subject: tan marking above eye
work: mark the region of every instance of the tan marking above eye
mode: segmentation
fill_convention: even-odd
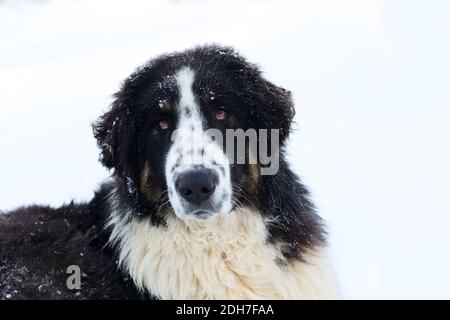
[[[159,100],[159,101],[158,105],[160,110],[167,113],[172,111],[172,107],[170,103],[166,100]]]

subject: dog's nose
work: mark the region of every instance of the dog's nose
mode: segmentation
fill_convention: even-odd
[[[214,192],[217,182],[217,177],[212,170],[204,169],[195,170],[183,173],[179,176],[175,184],[177,190],[180,195],[187,201],[191,203],[196,205],[200,205],[204,202],[209,199]]]

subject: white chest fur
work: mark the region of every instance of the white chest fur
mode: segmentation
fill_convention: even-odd
[[[320,255],[322,250],[305,254],[303,262],[296,261],[281,265],[275,261],[283,258],[276,246],[267,243],[267,231],[262,216],[245,208],[227,215],[220,215],[207,222],[185,221],[175,218],[169,219],[167,228],[155,227],[146,220],[124,224],[113,217],[110,222],[113,228],[112,240],[120,242],[120,260],[139,288],[146,290],[163,299],[323,299],[334,298],[336,294],[335,287],[330,274],[326,259]]]

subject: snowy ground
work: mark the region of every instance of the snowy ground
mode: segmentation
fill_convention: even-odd
[[[2,0],[0,8],[0,209],[11,209],[22,204],[49,203],[56,206],[71,199],[86,200],[92,196],[92,191],[108,174],[96,161],[98,154],[89,124],[108,107],[113,93],[122,81],[137,65],[158,54],[208,42],[233,45],[243,54],[260,65],[269,79],[293,92],[297,106],[297,130],[291,140],[291,163],[310,187],[321,213],[329,222],[332,233],[331,252],[344,298],[450,298],[450,196],[449,192],[450,82],[450,4],[447,0],[437,1],[343,1],[147,1],[22,1]]]

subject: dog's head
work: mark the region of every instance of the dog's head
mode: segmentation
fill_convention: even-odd
[[[107,167],[114,170],[117,190],[135,214],[150,215],[158,221],[171,212],[183,219],[207,219],[217,214],[227,214],[236,206],[257,206],[263,169],[271,166],[262,155],[267,154],[273,161],[279,161],[281,149],[289,131],[294,112],[289,93],[264,79],[256,66],[248,62],[231,49],[215,46],[207,46],[156,58],[134,72],[124,83],[120,91],[116,95],[111,110],[102,116],[94,125],[94,132],[101,150],[101,161]],[[244,146],[240,145],[242,139],[246,142]]]

